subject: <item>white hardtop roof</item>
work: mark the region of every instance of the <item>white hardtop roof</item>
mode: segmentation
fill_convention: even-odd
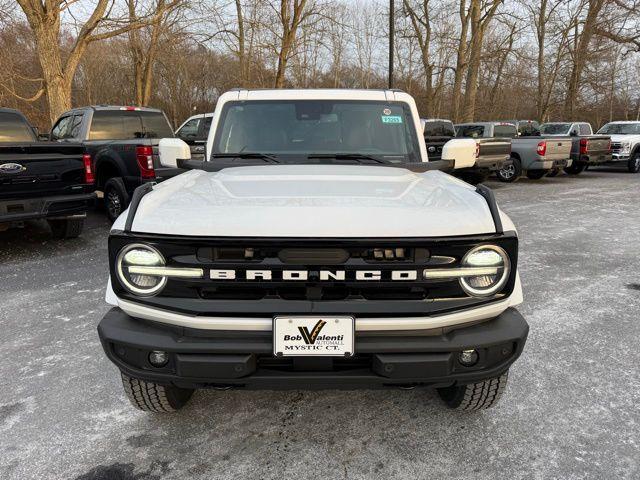
[[[628,120],[623,120],[621,121],[616,121],[608,122],[606,123],[613,124],[636,124],[640,123],[640,121]]]
[[[227,92],[220,97],[221,101],[240,100],[328,100],[332,99],[351,100],[394,101],[406,101],[411,98],[407,93],[398,90],[368,89],[265,89],[247,90],[239,89]]]

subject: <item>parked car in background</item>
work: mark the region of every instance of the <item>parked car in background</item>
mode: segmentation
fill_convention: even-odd
[[[486,180],[491,173],[501,169],[510,161],[511,149],[511,140],[514,136],[515,128],[513,124],[498,122],[477,122],[459,124],[455,125],[456,137],[474,139],[477,146],[476,163],[473,168],[458,171],[454,174],[471,183],[479,183]]]
[[[610,137],[602,135],[594,135],[590,124],[586,122],[551,122],[540,125],[540,131],[541,135],[547,137],[557,137],[570,136],[572,139],[571,157],[572,161],[571,165],[567,165],[564,169],[567,173],[576,175],[584,171],[587,166],[607,163],[611,161],[611,141]],[[551,176],[558,173],[559,169],[555,169],[551,172]]]
[[[517,129],[519,135],[526,136],[534,136],[539,134],[539,122],[532,120],[504,120],[500,123],[510,123],[515,125]]]
[[[628,171],[632,173],[638,173],[640,170],[640,121],[618,121],[605,124],[597,133],[602,134],[609,135],[611,139],[612,157],[611,162],[621,162],[626,163]]]
[[[499,181],[506,182],[514,182],[523,174],[532,179],[540,179],[553,170],[565,167],[571,164],[570,158],[572,142],[571,138],[547,138],[542,136],[536,131],[534,135],[529,136],[521,135],[517,130],[515,124],[509,124],[501,129],[501,134],[511,136],[511,160],[495,173]]]
[[[441,159],[442,151],[445,143],[455,137],[455,129],[452,121],[444,119],[421,119],[421,123],[428,155],[430,161],[437,161]]]
[[[174,136],[172,127],[164,114],[161,110],[151,108],[120,106],[101,106],[79,107],[63,114],[55,123],[50,134],[50,140],[60,142],[82,143],[85,153],[89,155],[96,180],[96,188],[103,192],[105,211],[110,220],[114,221],[127,207],[131,196],[136,187],[146,182],[158,182],[182,172],[178,169],[168,169],[160,166],[157,155],[157,146],[160,138]]]
[[[17,110],[0,108],[0,231],[32,219],[47,219],[54,237],[63,238],[77,237],[82,231],[87,210],[95,197],[93,168],[89,158],[84,152],[82,145],[76,143],[62,144],[38,141],[36,129],[30,125],[25,116]]]
[[[175,135],[189,145],[191,150],[191,158],[197,160],[204,159],[205,155],[206,142],[213,116],[213,113],[205,113],[189,117],[176,131]]]

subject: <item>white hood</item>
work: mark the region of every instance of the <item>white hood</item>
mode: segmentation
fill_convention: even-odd
[[[270,165],[230,168],[214,173],[194,170],[160,183],[142,199],[132,225],[133,232],[193,236],[350,238],[363,237],[425,237],[479,234],[496,232],[487,202],[468,184],[439,171],[432,171],[419,174],[395,167],[315,165]],[[113,227],[121,228],[126,212]]]
[[[612,134],[611,136],[610,134],[611,140],[612,142],[627,143],[627,142],[634,143],[640,141],[640,135],[620,134]]]

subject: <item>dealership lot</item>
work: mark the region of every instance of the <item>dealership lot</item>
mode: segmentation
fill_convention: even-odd
[[[24,229],[0,233],[0,359],[0,478],[11,479],[350,478],[477,478],[498,476],[518,478],[637,478],[640,474],[640,387],[638,339],[640,335],[640,179],[621,170],[603,169],[582,174],[507,184],[492,183],[500,205],[517,224],[521,240],[520,265],[526,303],[520,308],[532,328],[522,359],[514,364],[506,394],[496,408],[475,415],[448,412],[431,390],[284,392],[198,391],[187,408],[173,415],[155,416],[134,410],[124,397],[116,369],[104,356],[94,328],[108,308],[103,300],[107,273],[106,238],[109,226],[100,213],[91,214],[82,238],[65,242],[51,240],[45,223],[31,223]]]

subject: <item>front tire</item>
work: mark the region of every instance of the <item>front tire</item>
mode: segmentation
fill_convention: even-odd
[[[66,239],[77,238],[82,232],[84,224],[84,218],[69,218],[65,219],[56,219],[48,220],[48,223],[51,229],[53,237],[59,239]]]
[[[123,180],[120,178],[111,178],[106,183],[104,189],[104,203],[106,214],[110,221],[114,222],[118,217],[126,208],[129,201],[129,197],[126,191]]]
[[[168,413],[176,411],[180,409],[186,404],[193,394],[194,390],[162,385],[130,377],[121,372],[123,387],[126,395],[134,407],[146,412],[161,413]]]
[[[439,394],[449,408],[461,411],[475,411],[487,409],[493,406],[499,401],[506,386],[508,378],[508,371],[497,377],[488,379],[466,385],[446,387],[438,389]]]
[[[640,170],[640,152],[639,152],[633,155],[628,161],[628,165],[627,165],[629,173],[638,173]]]
[[[503,167],[503,168],[496,171],[496,176],[499,181],[506,183],[512,183],[518,180],[518,179],[522,174],[522,169],[520,160],[512,157],[511,160],[511,164]]]

